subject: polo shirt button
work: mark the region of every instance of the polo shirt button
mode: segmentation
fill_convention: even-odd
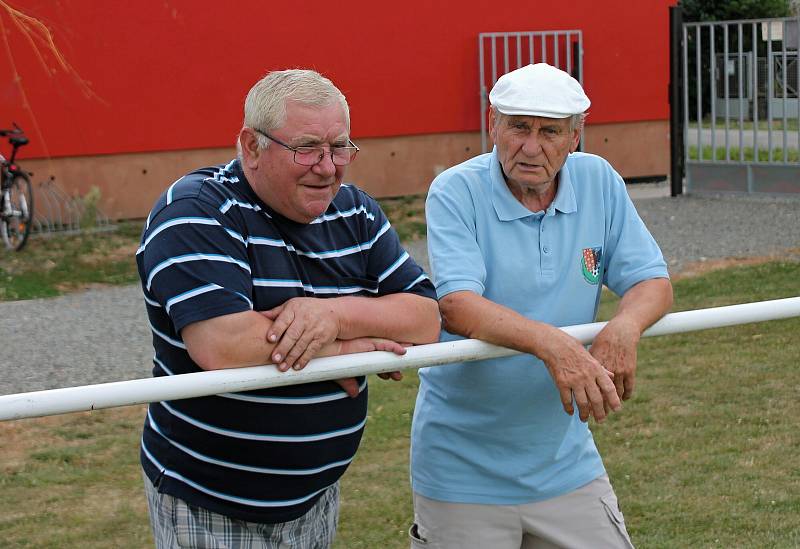
[[[545,254],[549,254],[550,250],[550,248],[546,246],[545,246],[543,250]]]

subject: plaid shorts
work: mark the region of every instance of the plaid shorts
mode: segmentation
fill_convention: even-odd
[[[339,488],[338,482],[327,489],[313,507],[302,517],[288,522],[273,524],[248,522],[230,518],[190,504],[178,498],[157,491],[148,477],[144,475],[145,492],[147,497],[151,524],[157,549],[171,549],[183,547],[201,548],[272,549],[327,549],[333,545],[338,518]]]

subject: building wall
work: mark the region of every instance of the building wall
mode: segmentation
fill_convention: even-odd
[[[241,122],[242,101],[251,84],[271,69],[311,66],[327,75],[345,92],[352,109],[352,136],[365,150],[350,172],[351,177],[377,195],[423,190],[437,170],[475,154],[479,145],[480,112],[477,37],[480,32],[581,29],[584,42],[584,84],[592,102],[586,142],[619,162],[621,172],[628,177],[667,174],[665,141],[659,128],[668,117],[668,8],[675,0],[607,1],[575,0],[567,4],[554,0],[511,0],[490,9],[479,0],[408,0],[399,4],[352,0],[345,5],[317,0],[284,3],[247,0],[226,4],[211,0],[170,0],[162,2],[12,0],[13,6],[48,24],[67,66],[39,43],[38,55],[0,6],[0,17],[10,43],[0,60],[1,127],[13,120],[25,128],[32,142],[19,157],[26,168],[35,172],[34,181],[52,176],[71,194],[82,193],[93,185],[100,187],[108,214],[140,215],[164,187],[182,173],[197,166],[227,159]],[[626,139],[626,129],[638,128],[636,139]]]
[[[24,167],[33,173],[35,191],[54,174],[56,182],[71,196],[83,196],[95,185],[101,190],[103,213],[114,219],[145,217],[156,198],[177,178],[197,167],[224,163],[235,156],[233,147],[149,153],[137,153],[45,159],[25,160]],[[377,197],[425,193],[432,179],[444,169],[480,153],[480,132],[475,132],[452,133],[382,138],[366,138],[357,142],[363,151],[348,169],[345,180],[355,183]],[[622,174],[633,174],[637,177],[659,176],[668,173],[668,121],[657,121],[587,126],[584,138],[584,150],[606,157]]]

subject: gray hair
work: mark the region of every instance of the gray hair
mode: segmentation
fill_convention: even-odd
[[[585,120],[588,115],[588,112],[584,112],[582,113],[574,114],[569,117],[570,119],[569,127],[571,132],[578,128],[582,132],[584,128]],[[503,116],[507,116],[502,113],[493,105],[489,108],[491,108],[494,115],[495,125],[499,124]]]
[[[584,112],[582,113],[575,114],[570,117],[570,131],[575,131],[573,130],[578,129],[583,132],[586,119],[588,115],[588,112]]]
[[[330,80],[313,70],[291,69],[270,72],[250,89],[244,103],[244,126],[269,132],[283,126],[286,120],[286,100],[293,100],[305,105],[317,107],[326,107],[337,102],[343,107],[348,131],[350,126],[349,109],[345,96]],[[268,146],[269,140],[261,134],[257,134],[259,148],[263,149]]]

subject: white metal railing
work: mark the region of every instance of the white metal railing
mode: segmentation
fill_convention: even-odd
[[[455,362],[470,361],[514,355],[520,352],[475,340],[464,340],[411,347],[403,357],[387,352],[373,352],[314,359],[301,371],[279,372],[271,365],[213,371],[15,394],[0,396],[0,421],[61,414],[168,400],[172,400],[289,385],[400,370],[443,365]],[[800,316],[800,297],[781,299],[668,314],[645,332],[644,336],[664,335]],[[591,342],[606,323],[592,323],[561,328],[586,345]]]

